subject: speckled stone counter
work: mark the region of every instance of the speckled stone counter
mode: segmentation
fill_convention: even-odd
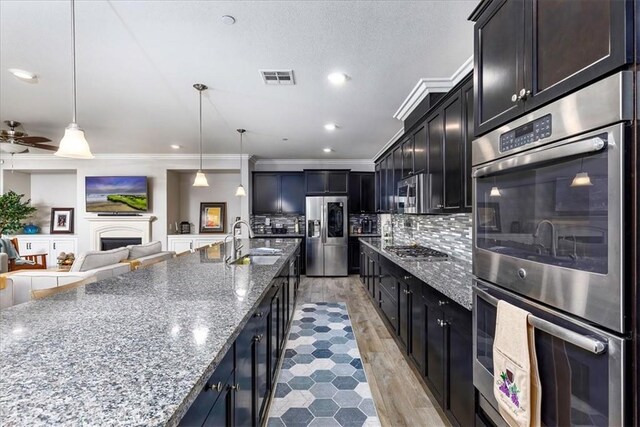
[[[381,238],[360,238],[360,242],[371,248],[389,260],[393,262],[408,272],[459,304],[468,310],[472,310],[472,264],[456,258],[450,257],[446,260],[430,261],[421,261],[402,258],[384,250],[384,246]]]
[[[0,425],[5,426],[68,425],[175,425],[193,401],[268,290],[271,281],[300,244],[300,240],[289,239],[279,242],[257,239],[243,242],[246,249],[268,246],[281,249],[284,253],[274,265],[226,266],[222,261],[221,246],[216,246],[47,298],[15,306],[0,312]]]

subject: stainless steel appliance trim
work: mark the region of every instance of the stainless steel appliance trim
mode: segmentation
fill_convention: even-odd
[[[603,150],[609,150],[607,162],[608,178],[608,210],[607,233],[608,261],[607,274],[601,274],[547,264],[494,252],[478,247],[476,226],[472,227],[473,272],[475,276],[556,308],[583,318],[621,333],[625,332],[625,320],[624,315],[625,297],[623,216],[625,201],[623,196],[624,172],[623,154],[625,150],[624,124],[619,123],[614,125],[594,130],[586,134],[567,139],[557,144],[563,144],[590,138],[607,133],[607,144]],[[477,181],[479,177],[473,178],[473,211],[477,212]],[[516,272],[520,269],[526,269],[526,278],[519,277]]]
[[[503,171],[524,166],[532,166],[538,163],[546,162],[575,155],[584,154],[601,150],[606,144],[604,140],[598,136],[575,142],[563,141],[555,145],[509,157],[505,159],[501,159],[486,166],[474,169],[473,177],[481,177]]]
[[[609,387],[608,396],[608,425],[627,425],[625,418],[627,403],[624,398],[624,379],[628,377],[625,366],[628,362],[627,349],[624,344],[625,339],[598,329],[560,313],[501,288],[474,277],[473,292],[473,356],[474,360],[473,367],[473,382],[480,394],[496,409],[498,405],[493,394],[493,375],[476,359],[477,351],[477,323],[476,308],[478,304],[478,298],[485,299],[484,295],[478,292],[480,285],[486,290],[494,290],[504,294],[526,305],[530,306],[589,331],[607,340],[607,351],[599,356],[608,358],[608,379],[607,383]]]
[[[476,166],[494,160],[538,147],[559,140],[618,122],[633,119],[634,99],[633,72],[629,71],[622,71],[599,81],[534,111],[478,138],[472,142],[472,165]],[[551,137],[542,139],[515,149],[504,152],[500,152],[500,135],[510,131],[524,124],[542,117],[551,113],[553,131]]]
[[[528,317],[528,323],[532,326],[556,337],[573,344],[583,349],[591,352],[595,354],[601,354],[605,352],[607,345],[599,340],[585,336],[559,326],[530,314]],[[499,300],[490,295],[479,287],[474,290],[482,296],[484,300],[495,306],[498,305]]]

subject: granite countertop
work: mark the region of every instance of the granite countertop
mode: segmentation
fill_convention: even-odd
[[[408,259],[399,257],[383,249],[382,239],[378,238],[361,238],[360,241],[394,263],[398,265],[409,273],[415,276],[468,310],[472,310],[472,263],[449,256],[448,260],[428,261],[421,261]]]
[[[353,233],[348,236],[354,238],[367,237],[379,237],[382,235],[379,233],[370,233],[372,234],[363,233],[359,234]]]
[[[0,419],[3,425],[176,425],[246,323],[282,266],[300,244],[300,239],[277,242],[258,239],[242,241],[246,249],[268,246],[282,249],[284,255],[272,266],[255,265],[225,266],[219,245],[47,298],[11,307],[0,311]]]

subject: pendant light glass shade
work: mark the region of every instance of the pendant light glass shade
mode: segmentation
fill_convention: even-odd
[[[243,150],[242,146],[243,138],[243,134],[247,131],[244,129],[237,129],[237,131],[240,135],[240,184],[237,189],[235,195],[239,197],[243,197],[246,196],[246,192],[242,184],[242,160]]]
[[[75,31],[75,1],[71,0],[72,43],[72,59],[73,95],[72,99],[73,105],[73,116],[72,121],[67,127],[55,155],[61,157],[77,159],[91,159],[95,157],[91,152],[89,145],[85,137],[84,131],[80,128],[76,122],[77,111],[76,102],[76,54]]]
[[[208,187],[209,185],[206,177],[202,170],[202,156],[203,152],[202,135],[202,92],[209,88],[203,84],[194,84],[193,86],[199,93],[199,130],[200,152],[200,158],[199,169],[195,177],[193,185],[195,187]]]
[[[591,186],[593,185],[589,176],[587,172],[580,172],[575,175],[570,186],[570,187],[574,187]]]
[[[195,187],[208,187],[209,185],[206,176],[202,171],[203,170],[199,170],[196,174],[193,185]]]

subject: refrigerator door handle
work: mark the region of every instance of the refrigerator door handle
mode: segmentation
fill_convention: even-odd
[[[325,243],[327,242],[327,232],[328,234],[327,225],[327,220],[328,216],[327,207],[326,201],[325,203],[323,199],[323,206],[321,211],[322,213],[322,217],[321,221],[322,227],[322,242]]]

